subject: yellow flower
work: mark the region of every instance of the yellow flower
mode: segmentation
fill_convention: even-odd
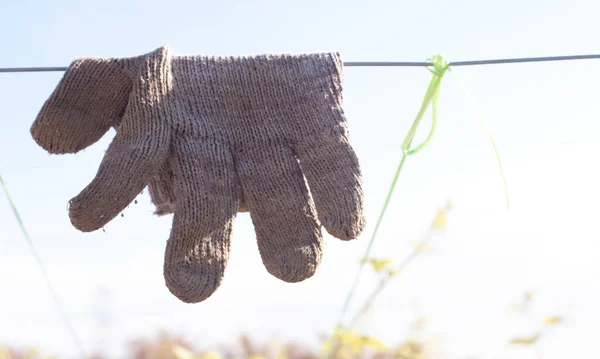
[[[537,333],[529,337],[513,338],[515,339],[510,340],[509,344],[522,345],[526,345],[524,346],[533,345],[540,337],[540,335],[541,334]]]
[[[433,252],[433,249],[428,245],[427,244],[420,241],[412,241],[411,244],[416,252],[426,253],[430,253]]]
[[[363,263],[367,262],[368,263],[373,267],[374,271],[378,272],[389,267],[392,261],[389,259],[380,259],[368,258],[370,259],[365,259],[364,258]]]
[[[347,351],[349,350],[354,354],[360,353],[363,349],[368,348],[376,350],[386,350],[387,348],[381,341],[373,337],[359,334],[353,331],[341,329],[336,332],[335,337],[339,352],[337,354],[344,354],[343,356],[348,355]],[[323,345],[323,352],[328,353],[331,348],[331,340],[327,339]]]
[[[563,318],[559,316],[551,316],[547,318],[546,318],[544,322],[544,325],[550,326],[551,325],[555,325],[560,323],[563,322]]]
[[[437,213],[433,223],[433,228],[436,229],[441,230],[445,229],[446,225],[446,209],[439,209]]]
[[[367,348],[375,349],[380,351],[387,350],[387,345],[386,347],[384,343],[379,340],[371,336],[362,336],[361,338],[360,336],[361,345],[361,349],[366,347]]]

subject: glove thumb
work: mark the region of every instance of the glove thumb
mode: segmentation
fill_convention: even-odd
[[[55,154],[75,153],[95,143],[113,126],[118,126],[129,99],[129,95],[132,90],[132,80],[126,69],[126,63],[120,59],[104,58],[82,57],[74,60],[67,69],[56,88],[45,102],[31,127],[30,132],[35,141],[43,148],[49,152]]]

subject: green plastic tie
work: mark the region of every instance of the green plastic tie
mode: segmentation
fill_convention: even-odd
[[[449,67],[448,62],[440,55],[436,55],[426,60],[433,63],[426,68],[433,74],[427,89],[418,113],[403,141],[401,146],[402,154],[381,212],[370,240],[363,260],[367,258],[383,218],[396,185],[397,180],[405,162],[407,156],[416,154],[429,144],[435,131],[437,123],[437,114],[439,91],[442,79]],[[418,127],[426,111],[430,104],[432,104],[432,124],[428,135],[423,143],[412,149],[410,148]]]

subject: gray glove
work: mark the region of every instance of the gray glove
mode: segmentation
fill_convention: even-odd
[[[364,227],[362,180],[358,160],[351,146],[342,106],[341,83],[342,63],[338,53],[238,57],[172,56],[166,46],[148,54],[132,58],[110,59],[85,58],[74,61],[53,93],[42,108],[32,128],[32,135],[41,146],[53,153],[75,152],[94,143],[113,125],[117,134],[108,149],[95,178],[81,193],[70,201],[70,217],[74,226],[85,232],[100,228],[122,211],[148,184],[158,213],[174,213],[172,232],[167,244],[164,267],[165,281],[172,293],[185,302],[199,302],[209,297],[220,285],[229,256],[233,222],[243,198],[252,218],[263,263],[270,273],[286,282],[297,282],[312,276],[321,260],[323,240],[320,225],[337,238],[348,240],[357,237]]]

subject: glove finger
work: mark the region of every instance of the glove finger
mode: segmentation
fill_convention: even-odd
[[[123,133],[118,133],[106,152],[94,179],[77,196],[70,200],[69,213],[72,224],[81,231],[88,232],[99,229],[119,214],[148,184],[154,174],[164,162],[168,154],[170,137],[168,128],[164,128],[160,131],[144,131],[147,135],[138,134],[133,139]]]
[[[173,187],[177,198],[171,235],[167,243],[165,254],[164,275],[167,286],[172,293],[181,300],[188,303],[200,302],[211,296],[221,283],[229,256],[233,223],[237,212],[237,194],[234,161],[227,147],[217,142],[205,142],[191,138],[178,140],[173,147],[173,155],[170,161],[173,172]]]
[[[171,130],[167,122],[175,104],[169,98],[171,87],[170,59],[167,48],[162,48],[143,57],[138,69],[139,78],[133,85],[131,100],[125,110],[121,124],[102,161],[95,177],[81,193],[70,201],[70,216],[72,224],[81,231],[93,231],[105,225],[127,206],[146,186],[164,163],[168,155],[171,136]]]
[[[361,172],[358,159],[350,144],[345,126],[340,123],[337,133],[333,131],[315,136],[298,143],[295,149],[315,203],[319,219],[325,228],[332,236],[344,240],[354,239],[361,233],[365,226],[365,220],[363,212],[363,193]]]
[[[72,62],[55,89],[43,105],[30,129],[31,135],[38,144],[49,152],[54,154],[75,153],[98,141],[111,127],[119,124],[124,110],[127,104],[132,87],[131,78],[121,69],[116,60],[92,58],[81,58]]]
[[[298,282],[310,277],[314,274],[322,256],[322,236],[312,201],[305,185],[300,167],[290,148],[281,145],[270,147],[268,151],[260,148],[246,149],[237,153],[238,160],[238,172],[248,208],[255,228],[259,250],[264,264],[269,273],[286,282]]]

